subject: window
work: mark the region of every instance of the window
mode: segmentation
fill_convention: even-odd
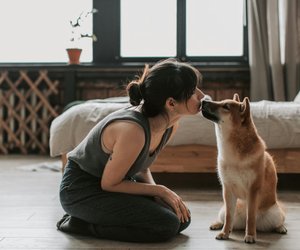
[[[109,63],[124,62],[149,62],[168,57],[177,57],[187,61],[202,62],[221,62],[248,63],[248,53],[246,15],[246,0],[126,0],[94,0],[95,8],[99,9],[99,15],[95,16],[95,26],[99,42],[95,45],[94,60],[97,62]]]
[[[70,44],[71,31],[70,20],[76,19],[82,11],[91,10],[93,5],[93,0],[50,0],[52,1],[30,0],[23,1],[17,0],[1,0],[0,7],[0,25],[1,29],[0,50],[0,63],[20,63],[53,62],[67,62],[67,56],[66,49]],[[81,61],[86,62],[92,62],[93,46],[91,39],[81,39],[83,50]],[[92,19],[89,19],[86,25],[87,32],[92,32]]]
[[[68,62],[66,50],[69,45],[71,29],[70,20],[76,19],[82,11],[88,11],[94,8],[98,10],[97,15],[92,15],[86,26],[87,33],[97,35],[98,41],[93,43],[91,39],[81,39],[83,50],[81,57],[81,62],[92,62],[96,64],[104,64],[128,62],[150,62],[169,57],[175,57],[194,62],[230,62],[247,63],[248,53],[246,15],[246,0],[75,0],[28,0],[24,1],[16,0],[0,0],[0,26],[2,35],[0,41],[0,63],[64,63]]]
[[[243,10],[243,1],[239,0],[186,0],[186,55],[190,57],[194,56],[199,57],[203,56],[207,57],[230,56],[243,56]]]
[[[139,0],[121,0],[121,36],[120,43],[121,49],[120,57],[172,57],[176,56],[176,0],[153,0],[149,1]]]

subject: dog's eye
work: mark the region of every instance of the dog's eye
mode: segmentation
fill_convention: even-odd
[[[230,110],[230,108],[229,104],[224,104],[223,107],[223,109],[228,110]]]

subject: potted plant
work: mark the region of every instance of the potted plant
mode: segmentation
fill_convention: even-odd
[[[97,41],[97,38],[95,34],[91,34],[86,31],[86,22],[89,17],[94,14],[98,12],[98,10],[97,9],[93,9],[90,11],[84,12],[84,11],[74,20],[70,20],[71,30],[71,36],[70,41],[72,45],[72,46],[66,49],[68,54],[69,60],[69,64],[80,64],[80,57],[82,50],[82,48],[80,48],[80,40],[85,38],[92,39],[92,41]]]

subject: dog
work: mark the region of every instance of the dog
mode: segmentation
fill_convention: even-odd
[[[288,232],[284,225],[285,217],[285,212],[282,204],[278,201],[276,192],[277,182],[277,177],[276,168],[273,159],[266,150],[265,143],[258,133],[253,121],[250,110],[250,102],[248,97],[245,97],[241,103],[238,94],[234,94],[233,99],[228,99],[221,101],[213,101],[205,99],[202,102],[202,115],[206,118],[214,122],[218,149],[217,164],[218,177],[221,184],[224,204],[219,213],[218,220],[210,226],[210,230],[217,230],[222,229],[220,233],[215,238],[219,240],[228,240],[232,229],[245,230],[244,242],[248,243],[256,243],[256,231],[273,232],[284,234]]]

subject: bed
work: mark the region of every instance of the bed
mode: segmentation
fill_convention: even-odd
[[[216,160],[217,154],[216,141],[213,123],[205,119],[200,113],[192,116],[187,116],[180,120],[178,131],[158,157],[151,167],[152,172],[187,173],[212,173],[216,172]],[[292,102],[282,102],[262,101],[250,103],[252,116],[259,133],[265,141],[269,151],[277,163],[277,169],[278,173],[300,173],[300,102],[297,98]],[[113,98],[90,100],[73,106],[69,108],[53,120],[50,127],[50,138],[49,143],[50,151],[50,155],[54,157],[61,156],[63,165],[65,165],[67,153],[73,149],[86,135],[93,126],[105,116],[114,111],[120,109],[129,105],[127,97],[115,97]]]

